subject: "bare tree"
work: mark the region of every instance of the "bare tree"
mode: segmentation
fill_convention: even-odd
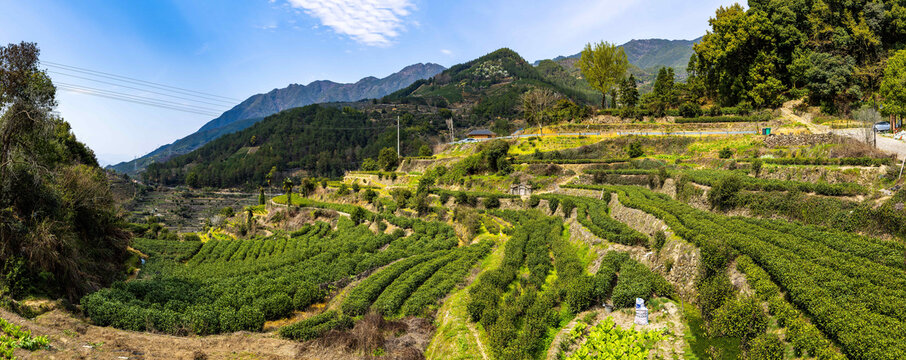
[[[543,129],[544,111],[560,98],[560,95],[548,89],[534,89],[527,92],[522,95],[523,110],[527,121],[537,123],[539,127],[541,135],[543,136]]]
[[[863,107],[853,113],[855,120],[860,122],[860,135],[863,141],[873,146],[876,146],[875,129],[874,125],[882,119],[881,115],[876,109],[869,107]]]

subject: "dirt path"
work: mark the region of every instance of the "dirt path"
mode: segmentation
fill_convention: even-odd
[[[46,335],[50,341],[51,349],[32,352],[17,350],[16,356],[20,358],[37,359],[194,359],[198,358],[217,359],[255,358],[260,359],[297,359],[302,352],[302,343],[277,338],[275,334],[241,332],[223,335],[199,337],[184,337],[128,331],[90,325],[61,310],[55,310],[30,320],[0,309],[0,317],[30,330],[36,335]]]

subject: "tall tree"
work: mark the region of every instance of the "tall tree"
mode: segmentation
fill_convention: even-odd
[[[881,84],[880,91],[880,95],[882,98],[883,112],[891,115],[902,116],[906,115],[906,50],[901,50],[896,52],[894,56],[889,59],[884,74],[884,78]]]
[[[587,44],[581,54],[578,65],[587,82],[595,89],[602,93],[602,108],[606,107],[606,95],[617,83],[623,79],[628,67],[628,60],[623,48],[617,46],[606,42],[601,42],[596,44]]]
[[[620,98],[624,107],[630,108],[634,108],[638,105],[639,97],[639,93],[637,87],[637,82],[633,74],[630,74],[628,78],[621,82],[620,91]]]
[[[290,178],[285,178],[282,185],[282,188],[287,197],[287,207],[289,208],[292,204],[292,191],[295,184],[293,182]]]
[[[396,168],[399,162],[398,156],[395,150],[389,147],[381,150],[378,157],[377,164],[380,169],[384,171],[390,171]]]
[[[559,98],[559,95],[548,89],[538,89],[536,88],[522,94],[522,99],[523,111],[527,121],[533,122],[538,125],[543,137],[543,124],[546,110]]]

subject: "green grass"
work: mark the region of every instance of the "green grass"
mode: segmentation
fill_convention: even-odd
[[[468,291],[475,283],[456,291],[448,298],[444,302],[438,311],[435,322],[437,329],[434,336],[425,353],[426,359],[452,359],[456,360],[483,359],[474,333],[470,330],[468,325],[470,321],[466,306],[469,300]],[[499,267],[503,259],[504,253],[503,241],[498,241],[496,249],[480,263],[481,273]],[[474,324],[475,331],[482,340],[487,337],[480,324]],[[485,353],[490,354],[490,349],[484,344]]]

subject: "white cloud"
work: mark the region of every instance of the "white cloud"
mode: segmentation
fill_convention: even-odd
[[[445,55],[452,55],[452,51],[447,49],[441,49],[440,52]]]
[[[322,24],[331,28],[338,33],[347,36],[360,43],[371,46],[387,46],[391,44],[391,39],[397,37],[404,28],[403,19],[410,14],[410,10],[415,7],[411,0],[288,0],[292,7],[303,9],[308,15],[318,18]]]

